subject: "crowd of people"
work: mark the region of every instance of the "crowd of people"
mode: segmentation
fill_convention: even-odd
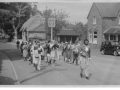
[[[17,48],[20,49],[22,54],[23,54],[24,60],[24,61],[28,61],[34,66],[36,70],[40,70],[41,68],[41,61],[44,60],[50,65],[51,64],[54,68],[55,63],[57,60],[61,60],[61,57],[63,57],[63,61],[66,63],[74,64],[75,63],[76,65],[80,65],[80,73],[81,79],[85,73],[86,79],[89,79],[89,70],[88,72],[89,66],[89,61],[91,58],[89,57],[91,57],[90,53],[91,49],[90,51],[89,41],[86,39],[85,38],[84,42],[80,41],[79,42],[75,42],[75,44],[71,43],[73,42],[68,42],[62,43],[64,42],[58,43],[58,42],[54,40],[45,42],[43,41],[38,40],[30,41],[25,41],[20,44],[20,41],[16,42]]]

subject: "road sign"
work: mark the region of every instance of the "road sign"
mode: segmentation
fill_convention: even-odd
[[[55,18],[49,18],[48,21],[48,26],[51,27],[55,27]]]
[[[48,26],[51,27],[51,40],[53,40],[53,27],[55,27],[55,18],[49,18],[48,21]]]

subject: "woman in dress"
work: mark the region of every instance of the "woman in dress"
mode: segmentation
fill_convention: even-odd
[[[39,58],[38,51],[38,46],[36,42],[34,42],[34,44],[32,46],[31,51],[32,49],[32,54],[33,66],[36,67],[37,63],[37,58]]]
[[[24,61],[27,61],[28,53],[28,49],[27,42],[24,42],[23,49],[23,53]]]
[[[48,64],[51,64],[50,59],[50,55],[51,51],[50,46],[50,41],[48,41],[48,42],[45,47],[45,48],[47,59]]]
[[[39,44],[38,42],[38,58],[36,58],[37,60],[37,65],[36,69],[39,70],[41,69],[41,66],[42,54],[44,52],[41,41]]]
[[[20,46],[21,53],[23,53],[23,47],[24,43],[23,40]]]
[[[67,46],[67,56],[68,62],[70,62],[71,56],[71,44],[70,42]]]
[[[50,55],[51,59],[51,61],[54,68],[55,61],[58,59],[57,53],[58,47],[59,47],[54,40],[50,42],[52,43],[50,45],[51,51]]]
[[[65,44],[63,46],[63,52],[64,62],[68,61],[67,60],[67,47],[68,43],[66,41]]]

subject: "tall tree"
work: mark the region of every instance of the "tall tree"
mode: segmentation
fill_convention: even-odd
[[[87,39],[88,38],[87,34],[88,35],[87,31],[88,33],[88,24],[86,24],[88,23],[84,24],[83,35],[83,39]]]
[[[10,13],[11,19],[9,21],[13,28],[15,35],[15,39],[17,39],[17,36],[18,28],[21,27],[21,26],[23,23],[25,19],[28,19],[28,15],[27,17],[28,14],[30,17],[30,12],[27,12],[31,10],[30,5],[27,3],[10,3],[11,7],[10,9]],[[26,16],[27,18],[25,18]]]
[[[47,36],[50,37],[50,28],[48,26],[48,17],[49,19],[52,15],[50,14],[52,14],[52,10],[47,8],[47,6],[45,10],[43,10],[42,15],[45,19],[45,24],[46,22],[45,26],[46,25]]]
[[[82,40],[86,38],[87,38],[87,24],[88,23],[84,24],[81,22],[77,22],[79,23],[75,23],[75,25],[71,23],[69,23],[67,24],[67,28],[68,28],[75,30],[78,34],[79,32],[79,38]]]
[[[52,16],[56,19],[56,25],[54,29],[53,27],[53,35],[56,36],[56,34],[60,32],[60,29],[61,31],[63,27],[66,27],[68,22],[67,19],[69,16],[69,14],[67,12],[60,10],[61,11],[53,10]]]
[[[17,39],[17,33],[19,29],[22,25],[30,16],[31,11],[31,7],[30,3],[17,2],[11,3],[13,2],[9,3],[0,3],[0,9],[2,9],[0,13],[3,14],[5,13],[3,12],[7,11],[9,12],[4,14],[6,15],[1,16],[3,17],[1,18],[5,20],[1,22],[5,24],[3,25],[4,27],[6,23],[7,26],[8,24],[12,26],[12,28],[14,31],[15,39]]]
[[[42,14],[45,19],[46,23],[47,35],[50,36],[50,28],[48,26],[48,18],[52,18],[50,17],[55,18],[55,27],[53,29],[53,36],[54,36],[63,28],[61,27],[66,27],[67,23],[66,17],[67,18],[68,18],[68,14],[67,13],[62,11],[63,10],[60,11],[49,9],[46,7],[46,8],[42,13]]]

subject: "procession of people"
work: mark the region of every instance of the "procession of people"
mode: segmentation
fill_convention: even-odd
[[[20,48],[21,49],[21,53],[23,54],[24,61],[29,61],[30,65],[33,64],[33,68],[34,66],[36,70],[40,71],[41,69],[41,61],[43,60],[47,63],[49,64],[47,65],[52,65],[53,68],[55,66],[55,62],[58,60],[64,59],[63,60],[65,63],[74,64],[77,66],[80,66],[80,73],[81,79],[85,73],[86,79],[89,79],[89,61],[91,58],[90,51],[91,53],[89,42],[86,38],[83,43],[81,40],[80,40],[74,43],[74,44],[70,41],[71,42],[67,42],[63,43],[64,42],[58,43],[58,42],[54,40],[48,41],[44,42],[46,41],[37,40],[25,41],[22,42],[18,49]],[[18,44],[17,42],[16,44]]]

